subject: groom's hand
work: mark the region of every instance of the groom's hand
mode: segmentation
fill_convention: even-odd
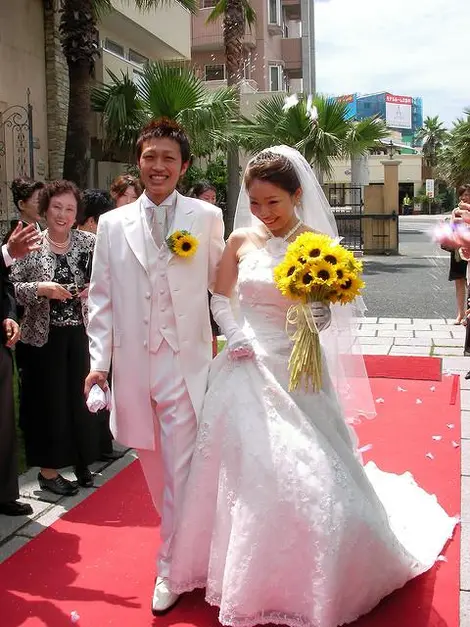
[[[91,389],[95,384],[105,391],[108,387],[107,378],[109,373],[102,371],[91,371],[86,378],[84,389],[85,397],[87,400]]]

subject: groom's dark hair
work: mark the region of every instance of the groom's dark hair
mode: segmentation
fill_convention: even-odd
[[[143,149],[144,142],[160,138],[168,138],[175,141],[179,144],[183,164],[191,161],[191,157],[190,146],[188,136],[182,127],[176,121],[163,117],[152,121],[142,128],[136,144],[137,159],[140,159]]]

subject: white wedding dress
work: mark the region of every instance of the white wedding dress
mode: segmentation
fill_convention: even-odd
[[[324,388],[319,394],[287,393],[287,364],[292,344],[285,333],[285,318],[290,302],[283,298],[273,283],[272,270],[285,254],[283,240],[274,239],[264,248],[250,252],[240,261],[238,288],[244,329],[255,338],[256,360],[231,361],[226,350],[214,360],[191,469],[181,523],[174,539],[170,582],[175,593],[205,587],[207,601],[220,607],[219,619],[222,624],[243,627],[272,623],[297,627],[333,627],[351,622],[373,608],[382,598],[433,566],[457,521],[446,514],[434,497],[422,490],[408,473],[400,476],[380,471],[372,462],[362,467],[353,432],[345,423],[325,365]]]

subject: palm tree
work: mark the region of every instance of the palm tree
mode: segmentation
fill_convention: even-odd
[[[415,138],[418,142],[422,142],[422,151],[424,159],[423,164],[423,179],[434,178],[434,170],[437,164],[438,157],[438,153],[444,144],[447,135],[447,131],[442,122],[440,121],[438,116],[431,117],[427,115],[422,127],[416,134]]]
[[[86,187],[90,150],[90,130],[89,126],[91,109],[90,98],[95,61],[99,53],[98,33],[97,26],[100,15],[104,12],[112,10],[112,0],[62,0],[60,11],[60,30],[62,47],[68,65],[70,89],[67,134],[64,165],[64,177],[74,181],[81,187]],[[140,11],[147,11],[171,2],[173,0],[131,0]],[[196,10],[196,0],[179,0],[181,4],[192,12]]]
[[[142,76],[137,85],[126,73],[119,77],[108,70],[111,83],[93,88],[91,97],[93,109],[101,114],[107,147],[125,151],[129,162],[133,157],[135,144],[139,131],[145,123],[154,118],[167,117],[180,123],[185,129],[190,137],[193,154],[198,157],[211,155],[224,142],[237,108],[236,92],[233,88],[224,87],[215,91],[207,89],[203,81],[187,66],[160,62],[150,62],[144,67]]]
[[[254,153],[274,145],[283,144],[292,146],[299,150],[316,171],[320,179],[333,173],[333,159],[366,154],[382,139],[389,135],[384,122],[378,118],[370,118],[359,121],[348,120],[347,105],[334,99],[322,96],[312,98],[304,96],[287,98],[277,93],[271,98],[259,102],[253,121],[245,118],[237,128],[243,145],[249,152]],[[294,98],[291,106],[287,105],[290,98]]]
[[[252,27],[256,19],[256,14],[248,0],[218,0],[208,18],[208,22],[215,21],[223,16],[223,34],[226,65],[227,85],[236,88],[238,97],[238,114],[240,107],[239,85],[243,76],[244,56],[243,42],[247,26]],[[226,232],[230,233],[232,229],[239,189],[240,171],[238,146],[234,143],[228,146],[227,153],[227,173],[228,177],[227,190],[227,209],[225,215]]]
[[[456,187],[464,183],[470,182],[470,108],[464,110],[464,117],[456,120],[447,135],[444,145],[437,154],[437,172],[446,182]]]

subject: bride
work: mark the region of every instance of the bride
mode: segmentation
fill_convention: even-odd
[[[288,361],[292,344],[285,330],[286,313],[291,303],[280,294],[272,279],[273,268],[282,260],[288,244],[304,231],[317,230],[336,237],[334,218],[311,168],[296,150],[283,146],[263,151],[248,164],[237,210],[236,229],[230,237],[221,263],[212,304],[213,315],[227,339],[227,348],[214,360],[186,493],[186,502],[174,541],[170,584],[174,595],[197,588],[206,588],[206,601],[220,607],[219,621],[224,625],[243,627],[272,623],[297,627],[333,627],[351,622],[373,608],[382,598],[432,567],[457,523],[439,505],[435,497],[423,491],[408,473],[400,476],[380,471],[372,462],[363,467],[353,431],[347,422],[374,411],[369,389],[358,367],[351,372],[351,360],[364,371],[362,358],[354,352],[354,343],[348,340],[352,320],[345,307],[311,304],[322,342],[324,365],[323,388],[319,393],[288,392]],[[232,294],[237,294],[234,310],[231,306]]]

